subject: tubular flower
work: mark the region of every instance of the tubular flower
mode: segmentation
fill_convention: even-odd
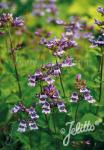
[[[91,91],[86,88],[86,84],[85,81],[81,80],[81,74],[77,74],[76,77],[76,84],[77,92],[74,92],[72,93],[70,102],[78,102],[78,100],[83,99],[89,102],[90,103],[94,103],[95,101],[93,97],[91,96],[90,92]]]

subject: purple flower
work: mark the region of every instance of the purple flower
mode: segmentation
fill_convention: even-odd
[[[51,97],[52,99],[56,99],[56,100],[60,98],[58,90],[57,89]]]
[[[34,87],[35,87],[36,83],[36,76],[34,75],[29,75],[28,78],[28,82],[29,80],[28,85]]]
[[[56,65],[53,69],[52,74],[52,75],[56,76],[60,76],[58,75],[61,74],[61,71],[59,67],[59,66]]]
[[[27,111],[31,119],[36,120],[38,117],[39,119],[39,117],[36,112],[34,108],[33,107],[29,107],[31,108],[27,109]]]
[[[73,58],[69,57],[68,57],[62,62],[61,67],[70,67],[75,65],[76,64],[72,62]]]
[[[19,126],[17,130],[18,132],[22,132],[21,133],[26,131],[27,125],[26,121],[22,120],[21,122],[20,120]]]
[[[56,65],[52,63],[48,63],[48,64],[42,66],[42,68],[49,69],[53,67],[54,66]]]
[[[43,16],[47,13],[49,13],[56,14],[57,12],[57,8],[55,4],[55,1],[50,0],[52,1],[50,1],[38,0],[34,6],[33,5],[33,9],[34,9],[32,14],[34,15]]]
[[[97,10],[97,11],[103,15],[104,15],[104,7],[103,9],[100,5]]]
[[[45,38],[41,38],[40,43],[42,45],[46,44],[47,42]]]
[[[78,100],[78,94],[79,93],[75,92],[71,95],[71,99],[70,102],[77,102]]]
[[[81,74],[77,74],[76,76],[76,80],[79,81],[81,80]]]
[[[88,101],[90,103],[94,103],[95,101],[91,95],[90,95],[89,91],[87,92],[85,92],[84,95],[84,99]]]
[[[55,86],[50,84],[51,85],[46,86],[43,88],[44,92],[47,96],[52,97],[53,95],[56,91],[56,90]]]
[[[97,46],[104,46],[104,35],[103,34],[99,36],[98,36],[97,40],[93,40],[93,39],[89,41],[94,45]]]
[[[29,75],[28,78],[28,85],[34,87],[35,87],[37,79],[38,80],[42,80],[42,72],[40,70],[36,70],[35,74],[33,75]]]
[[[104,25],[104,21],[99,21],[95,19],[95,22],[93,22],[99,26],[103,26]]]
[[[10,21],[8,22],[12,22],[13,20],[13,15],[9,13],[5,14],[7,13],[3,13],[0,18],[0,21],[6,22]]]
[[[80,89],[80,93],[82,93],[91,92],[85,87],[84,87]]]
[[[9,6],[5,3],[0,3],[0,9],[7,9],[8,7]]]
[[[38,78],[40,78],[42,76],[42,72],[40,70],[36,70],[34,75]]]
[[[15,17],[17,18],[13,19],[12,25],[16,27],[20,27],[24,26],[24,21],[19,17]]]
[[[66,52],[63,50],[58,50],[53,53],[54,56],[59,56],[60,57]]]
[[[47,102],[45,102],[42,107],[42,113],[46,114],[50,114],[51,110],[50,109],[50,104]]]
[[[44,104],[45,103],[47,98],[48,98],[46,94],[43,93],[36,96],[39,98],[39,102],[40,104]]]
[[[29,129],[32,130],[37,130],[38,128],[38,127],[34,121],[32,119],[30,122],[29,120],[28,126],[29,124]]]
[[[60,19],[56,19],[56,24],[60,25],[64,25],[64,21]]]
[[[59,112],[65,112],[66,114],[67,110],[65,108],[64,102],[60,101],[59,102],[58,100],[57,105]]]
[[[19,105],[15,105],[12,109],[12,113],[16,113],[20,111],[21,110],[21,106],[18,104]]]

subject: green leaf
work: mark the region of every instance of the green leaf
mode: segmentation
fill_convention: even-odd
[[[84,115],[80,121],[82,123],[84,123],[86,121],[91,121],[89,122],[93,124],[97,123],[101,123],[102,122],[102,118],[96,116],[90,113],[88,113]]]

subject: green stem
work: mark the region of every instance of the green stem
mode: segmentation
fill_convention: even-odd
[[[62,87],[64,98],[66,97],[65,91],[63,83],[61,74],[59,74],[61,87]]]
[[[54,131],[55,135],[57,132],[55,123],[54,116],[54,110],[52,116],[53,117],[53,121]]]
[[[75,124],[78,120],[78,115],[79,103],[81,102],[77,102],[77,105],[75,113]]]
[[[32,149],[32,135],[30,130],[29,132],[29,138],[30,150]]]
[[[64,87],[61,74],[59,74],[60,80],[60,82],[62,89],[64,97],[65,99],[66,96]],[[58,63],[57,59],[56,58],[56,63]],[[60,69],[61,69],[61,68],[60,67]]]
[[[101,57],[100,70],[100,81],[99,94],[99,98],[98,102],[100,103],[102,99],[103,85],[103,76],[104,62],[104,54],[102,46],[101,48]],[[98,114],[99,108],[99,107],[98,105],[96,112],[96,114]]]
[[[8,26],[8,31],[10,43],[10,47],[11,53],[12,58],[15,71],[16,78],[19,92],[19,96],[21,100],[22,98],[22,92],[20,83],[19,78],[19,74],[17,68],[15,54],[14,53],[12,40],[11,33],[9,25]]]
[[[57,133],[55,121],[55,115],[54,117],[55,113],[54,108],[53,111],[52,116],[53,120],[54,132],[56,136]],[[56,150],[59,149],[59,145],[57,140],[56,138],[54,144],[55,142],[55,146]]]

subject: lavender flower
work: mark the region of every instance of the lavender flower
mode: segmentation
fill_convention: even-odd
[[[70,67],[75,65],[75,63],[72,63],[73,58],[69,57],[68,57],[61,63],[61,67]]]
[[[66,114],[67,110],[65,108],[64,102],[60,101],[59,102],[58,100],[57,105],[59,112],[65,112]]]
[[[21,110],[21,106],[18,104],[19,105],[15,105],[12,109],[12,113],[16,113],[20,111]]]
[[[56,98],[56,100],[60,98],[60,96],[58,90],[57,89],[51,97],[51,98],[55,100]]]
[[[98,40],[91,39],[89,40],[95,48],[97,45],[99,47],[104,46],[104,35],[103,34],[101,35],[96,39]],[[92,47],[92,46],[91,45],[91,47]]]
[[[84,99],[90,103],[94,103],[95,101],[92,96],[91,96],[89,91],[87,92],[85,92],[84,95]]]
[[[86,88],[84,87],[80,89],[80,93],[85,93],[90,91]]]
[[[45,81],[49,84],[53,84],[55,80],[51,78],[47,77],[46,79],[45,77]]]
[[[3,13],[0,18],[0,21],[7,22],[12,22],[13,20],[13,15],[9,13],[5,14],[7,13]]]
[[[34,108],[33,107],[29,107],[31,108],[27,109],[27,111],[31,119],[36,120],[38,117],[39,119],[39,117],[36,112]]]
[[[76,77],[76,87],[78,91],[77,92],[73,92],[71,96],[71,101],[69,102],[77,102],[79,100],[83,99],[83,98],[90,103],[94,103],[95,101],[91,95],[90,92],[91,91],[86,88],[86,82],[82,80],[81,79],[81,74],[77,74]]]
[[[40,0],[42,1],[37,1],[35,5],[33,6],[33,10],[32,14],[35,15],[39,16],[43,16],[48,13],[51,14],[56,14],[57,12],[57,8],[55,4],[55,1],[50,0],[52,1],[44,1]]]
[[[27,125],[26,121],[22,120],[19,124],[18,130],[17,131],[21,132],[21,133],[26,131]]]
[[[63,33],[60,39],[54,38],[46,42],[46,44],[44,44],[48,49],[52,50],[53,55],[55,56],[62,57],[62,56],[65,52],[65,50],[68,50],[66,49],[71,48],[77,46],[77,43],[73,40],[69,40]]]
[[[60,19],[56,19],[56,24],[60,25],[64,25],[66,23],[64,21]]]
[[[9,6],[5,3],[0,3],[0,9],[7,9],[8,7]]]
[[[37,130],[38,128],[38,127],[34,121],[33,120],[29,121],[28,125],[29,123],[29,129],[32,130]]]
[[[29,80],[28,85],[34,87],[35,87],[36,83],[36,76],[34,75],[29,75],[28,78],[28,82]]]
[[[56,89],[54,85],[50,84],[50,85],[43,87],[44,92],[48,97],[52,97],[53,95],[56,91]]]
[[[15,17],[17,18],[13,19],[12,25],[16,27],[20,27],[24,26],[24,21],[19,17]]]
[[[97,11],[103,15],[104,15],[104,8],[100,6],[99,6],[97,10]]]
[[[50,104],[47,102],[45,102],[42,107],[42,113],[46,114],[50,114],[51,110],[50,108]]]
[[[57,65],[55,66],[54,66],[52,71],[52,75],[56,76],[60,76],[58,75],[61,74],[61,71],[59,66]]]
[[[81,74],[77,74],[76,76],[76,80],[79,81],[81,80]]]
[[[34,87],[35,87],[36,83],[37,80],[41,80],[42,78],[42,72],[40,70],[36,70],[34,75],[29,75],[28,78],[28,85]]]
[[[75,92],[71,95],[71,99],[70,102],[77,102],[79,98],[78,99],[78,94],[79,93]]]
[[[104,21],[99,21],[95,19],[95,22],[93,22],[99,26],[103,26],[104,25]]]
[[[42,93],[36,96],[39,98],[39,104],[43,104],[47,101],[46,100],[48,97],[46,94]]]

